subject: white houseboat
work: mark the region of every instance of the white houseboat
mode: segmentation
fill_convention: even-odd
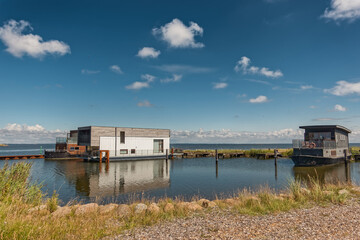
[[[156,129],[136,128],[87,126],[87,127],[78,127],[78,146],[86,146],[87,150],[90,155],[84,159],[86,160],[93,161],[99,161],[99,154],[100,150],[109,151],[109,157],[110,161],[132,160],[141,159],[164,159],[170,147],[170,129]]]

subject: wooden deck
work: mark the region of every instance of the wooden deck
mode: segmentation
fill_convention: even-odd
[[[18,155],[4,156],[0,156],[0,160],[13,160],[30,159],[43,159],[44,157],[44,155],[40,155],[40,154],[38,155]]]

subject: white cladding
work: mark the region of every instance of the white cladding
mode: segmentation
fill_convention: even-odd
[[[115,156],[119,157],[124,156],[140,156],[165,155],[167,148],[169,151],[170,145],[170,138],[162,138],[140,137],[125,137],[125,143],[120,143],[120,137],[117,137],[115,143],[115,137],[100,137],[100,150],[110,150],[110,158]],[[154,151],[154,140],[163,140],[163,152]],[[132,153],[132,150],[135,150],[135,153]]]

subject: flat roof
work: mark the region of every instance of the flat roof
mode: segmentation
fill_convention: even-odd
[[[327,129],[331,128],[336,129],[340,129],[348,133],[352,133],[350,132],[352,131],[347,128],[340,125],[311,125],[309,126],[301,126],[298,128],[305,129],[319,129],[319,130],[323,129]]]
[[[157,130],[169,130],[170,132],[170,129],[166,129],[154,128],[147,128],[131,127],[122,127],[106,126],[98,126],[90,125],[92,126],[88,126],[78,127],[78,130],[91,128],[91,127],[106,128],[121,128],[136,129],[147,129],[152,130],[150,129]]]

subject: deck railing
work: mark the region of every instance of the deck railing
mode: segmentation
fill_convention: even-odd
[[[315,148],[320,149],[318,148],[325,149],[335,149],[336,147],[336,141],[329,140],[317,141],[306,141],[298,139],[294,139],[292,142],[293,144],[293,148],[304,149],[308,149]]]

